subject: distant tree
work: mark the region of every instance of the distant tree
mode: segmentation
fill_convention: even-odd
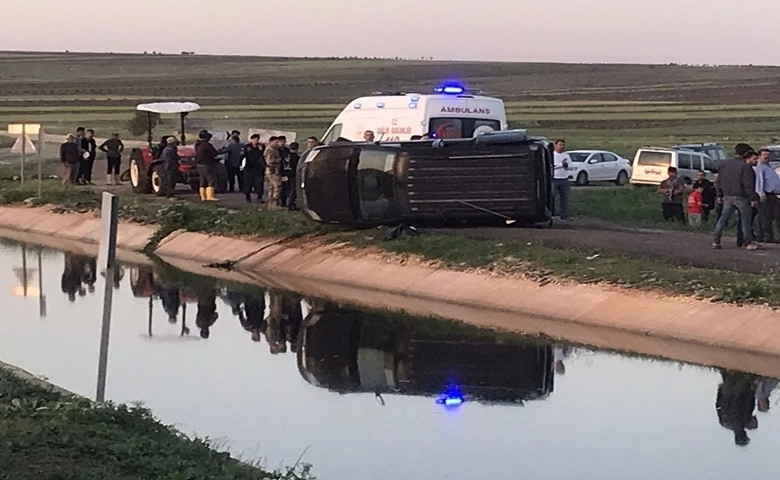
[[[127,124],[127,128],[130,133],[135,136],[141,136],[147,132],[149,119],[147,112],[136,111],[134,116]],[[151,119],[152,129],[154,130],[161,121],[160,114],[156,113],[151,113]]]

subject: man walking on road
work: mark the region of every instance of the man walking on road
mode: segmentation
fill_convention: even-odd
[[[720,249],[722,236],[725,229],[732,215],[736,209],[740,219],[740,223],[744,238],[744,245],[747,250],[756,250],[760,247],[754,241],[752,229],[752,209],[758,202],[759,198],[756,192],[756,176],[751,165],[747,164],[747,159],[755,155],[755,151],[747,144],[741,143],[735,146],[735,157],[727,161],[720,167],[716,187],[719,202],[723,203],[723,212],[716,226],[713,242],[713,249]]]
[[[107,185],[121,185],[119,178],[121,162],[121,157],[125,147],[123,143],[119,138],[119,134],[114,132],[111,138],[107,140],[100,145],[99,150],[106,153],[107,161]]]
[[[554,196],[556,192],[559,197],[559,215],[561,220],[568,220],[568,205],[571,188],[568,171],[571,161],[569,156],[565,151],[566,144],[564,139],[557,139],[554,144],[554,173],[553,180]]]
[[[78,176],[80,156],[75,137],[69,133],[66,138],[66,142],[60,146],[60,159],[63,169],[62,184],[68,186],[72,186],[76,184]]]
[[[758,240],[770,243],[775,243],[774,232],[774,223],[780,219],[780,177],[774,169],[769,165],[770,157],[770,151],[766,149],[761,149],[759,153],[758,163],[755,170],[756,176],[756,192],[759,196],[758,213],[763,237]]]

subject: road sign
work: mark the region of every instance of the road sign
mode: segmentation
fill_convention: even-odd
[[[11,153],[19,154],[36,153],[36,148],[30,138],[26,135],[22,136],[20,135],[14,144],[11,149]]]
[[[8,124],[8,135],[19,135],[23,134],[36,135],[39,133],[41,126],[40,124]]]

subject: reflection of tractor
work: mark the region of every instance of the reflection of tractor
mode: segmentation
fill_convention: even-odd
[[[298,354],[299,371],[308,383],[342,393],[359,392],[383,393],[387,392],[411,395],[440,396],[454,386],[468,399],[486,403],[520,403],[524,401],[544,398],[553,391],[554,364],[552,346],[548,344],[515,341],[501,342],[492,335],[454,329],[451,333],[431,333],[440,329],[416,329],[413,323],[402,322],[386,316],[329,306],[314,309],[306,319],[300,333],[301,347]]]
[[[137,110],[147,112],[149,121],[148,138],[148,147],[133,148],[130,155],[129,180],[135,193],[154,193],[159,196],[165,195],[162,186],[162,175],[163,167],[160,155],[167,136],[163,137],[161,144],[154,146],[152,139],[152,114],[179,114],[181,122],[181,135],[178,150],[181,160],[178,171],[179,176],[176,182],[189,185],[194,192],[199,190],[199,178],[195,162],[195,151],[193,146],[186,145],[185,126],[185,117],[191,112],[200,109],[199,104],[186,102],[167,102],[163,103],[142,104],[137,106]],[[224,165],[220,164],[217,172],[218,178],[216,193],[224,193],[227,187],[227,173]]]

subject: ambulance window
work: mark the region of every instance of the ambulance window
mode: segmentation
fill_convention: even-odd
[[[439,118],[437,119],[431,119],[430,124],[430,132],[434,138],[445,139],[451,139],[464,138],[462,133],[463,127],[461,119],[453,118]]]
[[[327,144],[331,143],[341,136],[342,124],[334,124],[331,128],[325,135],[322,140],[323,144]]]

